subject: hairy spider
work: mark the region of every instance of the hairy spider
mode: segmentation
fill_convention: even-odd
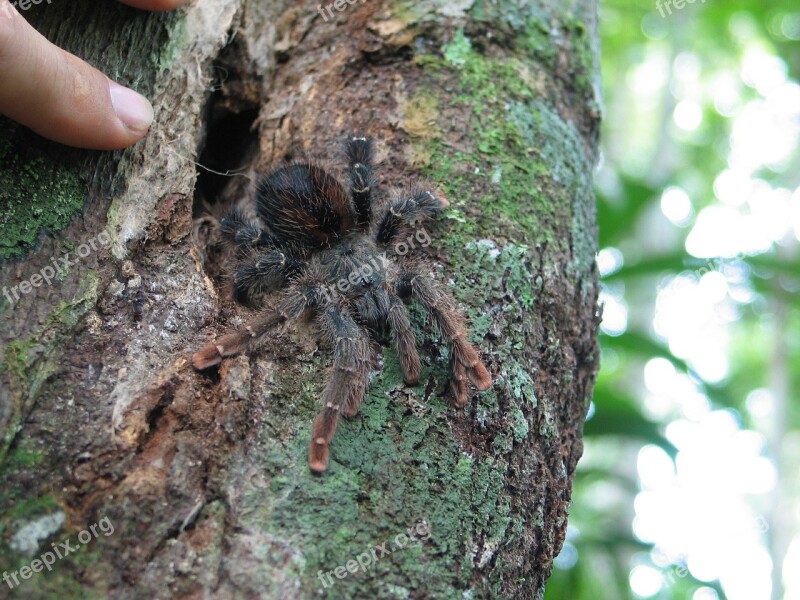
[[[265,335],[312,310],[334,353],[333,366],[323,393],[323,409],[314,422],[308,460],[312,471],[320,473],[327,469],[330,445],[340,415],[355,416],[366,392],[371,360],[370,340],[367,328],[388,325],[406,383],[418,383],[421,364],[404,300],[414,299],[426,310],[450,347],[450,386],[457,406],[464,407],[468,398],[468,380],[481,391],[490,388],[491,377],[467,338],[463,319],[447,289],[395,250],[409,232],[419,232],[418,225],[449,204],[429,191],[416,188],[373,215],[374,149],[372,139],[353,137],[346,142],[350,195],[339,181],[320,167],[309,164],[295,164],[277,169],[259,182],[255,196],[257,222],[240,209],[235,209],[219,223],[222,238],[235,247],[238,261],[233,278],[234,297],[241,303],[263,305],[263,295],[281,289],[280,298],[275,308],[266,308],[244,330],[225,335],[192,356],[195,369],[206,369],[237,353],[254,349]]]

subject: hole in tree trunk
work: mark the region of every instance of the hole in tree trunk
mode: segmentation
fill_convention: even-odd
[[[217,224],[231,207],[249,193],[250,185],[248,170],[258,153],[258,131],[254,124],[258,116],[262,100],[258,92],[261,88],[259,77],[248,70],[248,62],[237,37],[231,34],[229,43],[221,51],[213,65],[213,87],[204,110],[205,133],[197,161],[197,180],[193,197],[194,243],[204,258],[207,273],[215,280],[220,273],[221,248],[217,238]]]
[[[258,143],[257,132],[250,130],[258,114],[257,107],[236,113],[229,110],[220,98],[215,98],[220,92],[215,92],[209,101],[206,142],[198,161],[202,167],[198,167],[198,177],[195,192],[195,210],[199,209],[198,201],[213,205],[218,204],[222,198],[226,187],[231,183],[232,177],[244,177],[238,174],[252,159]]]
[[[250,71],[245,53],[237,36],[229,33],[230,41],[220,52],[213,65],[213,78],[212,91],[204,111],[205,136],[198,160],[198,175],[194,199],[194,217],[201,217],[211,210],[218,218],[220,210],[224,211],[227,204],[238,199],[246,188],[247,181],[244,174],[248,166],[256,157],[258,150],[258,132],[253,126],[259,112],[261,101],[258,91],[261,87],[258,76]]]

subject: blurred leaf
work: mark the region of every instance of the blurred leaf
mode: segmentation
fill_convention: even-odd
[[[688,260],[689,258],[685,252],[681,251],[666,255],[650,256],[631,264],[626,264],[616,272],[603,277],[604,282],[630,279],[636,277],[664,275],[670,273],[678,274],[688,268]]]
[[[596,408],[595,413],[584,425],[584,436],[588,438],[606,436],[615,436],[636,439],[659,446],[674,458],[678,451],[666,438],[661,432],[661,425],[646,418],[636,404],[635,400],[618,394],[612,395],[604,395],[601,390],[600,394],[596,393],[594,400]]]

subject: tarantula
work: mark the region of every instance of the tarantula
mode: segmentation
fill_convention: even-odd
[[[371,361],[370,339],[367,328],[388,324],[406,384],[417,384],[420,374],[420,360],[404,300],[414,299],[427,311],[450,346],[450,385],[457,407],[464,407],[468,398],[468,380],[483,392],[491,386],[490,374],[468,341],[463,319],[447,289],[392,250],[410,232],[418,231],[419,225],[449,203],[426,190],[415,189],[374,214],[372,210],[375,153],[372,139],[353,137],[346,143],[350,195],[337,179],[313,164],[295,164],[279,168],[259,181],[254,199],[258,222],[237,208],[220,221],[220,237],[237,250],[238,264],[233,277],[234,298],[241,303],[263,305],[263,295],[281,289],[277,307],[267,308],[243,330],[225,335],[193,355],[193,366],[200,370],[219,364],[225,357],[254,349],[264,336],[312,310],[333,350],[333,366],[323,393],[323,409],[314,422],[308,460],[311,471],[321,473],[327,469],[330,446],[340,413],[347,417],[355,416],[366,392]]]

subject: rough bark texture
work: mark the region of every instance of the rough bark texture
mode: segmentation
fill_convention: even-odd
[[[75,253],[105,230],[114,243],[91,251],[53,281],[0,308],[0,568],[13,572],[62,541],[106,517],[115,528],[12,589],[0,582],[0,597],[39,598],[539,598],[564,537],[573,475],[581,450],[582,424],[597,367],[594,202],[591,185],[598,123],[595,2],[589,0],[356,2],[324,20],[313,3],[201,0],[176,13],[155,15],[88,1],[42,3],[25,14],[49,38],[153,98],[158,122],[146,140],[120,154],[70,151],[0,120],[0,197],[3,207],[0,286],[18,286],[58,256]],[[220,267],[226,261],[207,242],[203,214],[248,193],[254,174],[296,158],[314,160],[336,169],[341,163],[340,143],[349,132],[376,136],[382,149],[379,192],[384,197],[424,176],[452,202],[430,230],[434,243],[421,251],[467,312],[472,338],[493,374],[495,385],[458,411],[446,396],[447,354],[420,310],[412,310],[424,360],[420,385],[404,386],[396,357],[384,341],[375,349],[383,361],[358,416],[341,424],[333,444],[330,471],[318,478],[306,466],[306,447],[331,357],[308,322],[292,328],[255,356],[226,360],[218,372],[197,374],[187,362],[192,351],[251,315],[230,301]],[[382,544],[389,552],[343,578],[320,576]],[[224,178],[197,168],[197,162],[218,171],[243,167],[243,175]],[[397,536],[410,528],[431,534],[407,544]]]

